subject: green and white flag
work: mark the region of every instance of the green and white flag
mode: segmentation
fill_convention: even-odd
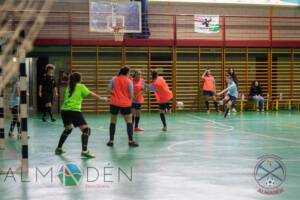
[[[194,15],[194,28],[195,32],[200,33],[219,33],[220,29],[219,16],[217,15]]]

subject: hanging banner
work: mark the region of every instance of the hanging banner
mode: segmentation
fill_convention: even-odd
[[[219,33],[220,29],[219,16],[217,15],[194,15],[194,28],[195,32],[200,33]]]

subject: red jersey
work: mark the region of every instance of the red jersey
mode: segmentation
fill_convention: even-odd
[[[208,91],[214,91],[215,89],[215,80],[213,76],[205,76],[204,79],[203,90]]]
[[[166,103],[167,103],[173,98],[173,94],[170,90],[164,78],[159,76],[157,79],[152,82],[152,84],[155,90],[155,95],[156,99],[159,104]]]
[[[132,91],[132,82],[128,77],[124,76],[115,76],[112,81],[110,85],[110,88],[112,91],[110,102],[111,104],[112,105],[120,107],[130,107],[132,104],[131,97]]]
[[[144,98],[142,93],[144,89],[144,79],[143,80],[141,77],[139,81],[135,81],[134,79],[132,80],[133,84],[134,96],[135,96],[140,93],[140,95],[136,97],[135,101],[133,102],[138,103],[142,103],[144,102]]]

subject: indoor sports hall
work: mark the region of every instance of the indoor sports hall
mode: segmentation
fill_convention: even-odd
[[[262,1],[238,0],[0,0],[0,200],[35,200],[106,199],[127,200],[131,199],[154,200],[198,199],[211,200],[298,200],[300,178],[300,0],[266,0]]]

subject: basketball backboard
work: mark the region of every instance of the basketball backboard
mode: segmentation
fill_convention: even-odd
[[[118,2],[120,3],[112,2],[104,2],[100,0],[90,0],[90,32],[114,32],[113,27],[121,27],[125,29],[121,30],[125,33],[141,33],[141,2]]]

